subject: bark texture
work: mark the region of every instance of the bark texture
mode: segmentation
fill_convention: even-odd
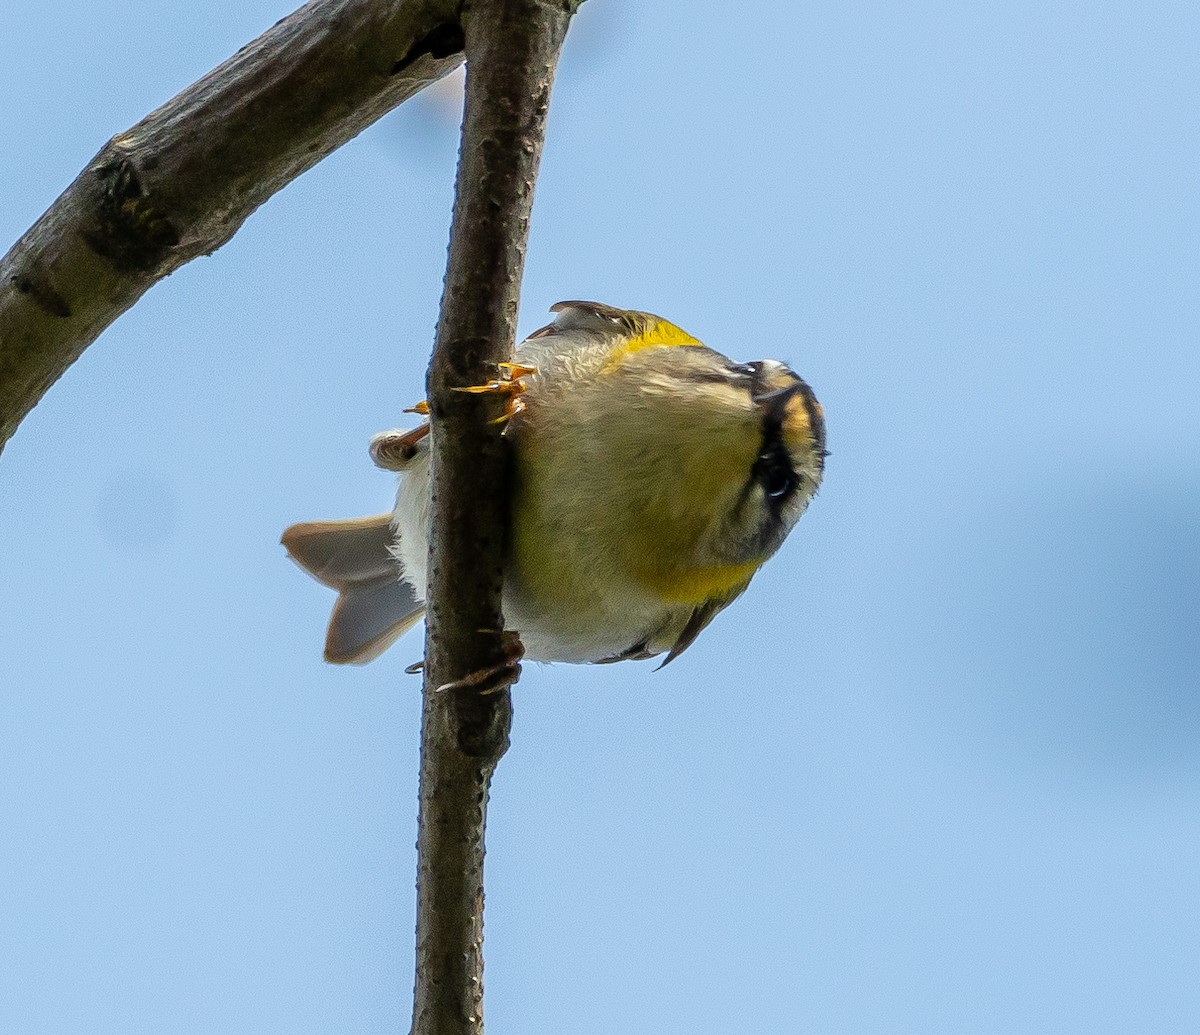
[[[505,411],[502,398],[456,392],[454,388],[485,383],[496,376],[496,363],[511,359],[533,193],[553,75],[563,37],[578,1],[490,0],[468,4],[462,15],[467,57],[466,105],[448,267],[435,350],[428,381],[433,450],[434,524],[429,573],[418,852],[417,967],[413,1035],[476,1035],[482,1031],[484,827],[491,774],[507,747],[511,717],[510,683],[516,680],[515,638],[504,634],[501,609],[502,561],[508,522],[507,459],[501,425],[491,423]]]
[[[0,261],[0,450],[42,395],[95,338],[154,283],[197,256],[213,252],[231,238],[248,216],[275,192],[407,98],[456,68],[463,60],[458,0],[312,0],[135,126],[110,140],[41,218]]]

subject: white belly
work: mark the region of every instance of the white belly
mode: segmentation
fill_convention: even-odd
[[[612,592],[600,590],[601,581],[589,579],[586,571],[561,571],[553,599],[536,599],[527,589],[519,571],[510,572],[506,581],[503,605],[506,626],[519,633],[530,661],[592,662],[615,657],[646,641],[653,652],[668,650],[689,618],[691,609],[667,608],[662,602],[628,584],[620,584],[619,600]],[[431,516],[429,453],[423,449],[414,457],[411,466],[401,475],[392,522],[398,536],[393,551],[403,571],[403,576],[422,600],[427,599],[428,538]]]

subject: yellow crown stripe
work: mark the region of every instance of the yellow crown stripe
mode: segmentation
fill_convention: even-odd
[[[631,337],[614,348],[605,367],[610,368],[618,364],[628,355],[651,347],[702,346],[703,343],[676,325],[663,319],[656,318],[645,321],[638,321],[637,328]]]
[[[625,350],[630,352],[656,346],[698,346],[702,344],[699,340],[669,321],[660,319],[652,322],[626,343]]]

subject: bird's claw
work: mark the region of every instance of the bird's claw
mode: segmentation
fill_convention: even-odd
[[[497,364],[501,376],[482,385],[458,387],[455,391],[472,394],[499,394],[507,397],[505,412],[490,423],[497,424],[510,420],[525,409],[525,403],[517,397],[528,389],[523,378],[537,373],[537,367],[506,362]]]
[[[450,691],[471,690],[478,694],[485,696],[499,692],[515,684],[519,679],[521,671],[520,662],[524,655],[524,648],[517,633],[509,630],[479,630],[483,632],[496,632],[501,638],[501,648],[504,654],[503,660],[495,665],[472,672],[461,678],[438,686],[434,692],[439,694]]]

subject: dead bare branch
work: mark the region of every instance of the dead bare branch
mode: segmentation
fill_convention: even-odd
[[[197,256],[211,253],[230,239],[249,215],[275,192],[400,103],[457,67],[463,60],[458,0],[312,0],[126,132],[112,138],[57,200],[0,261],[0,450],[44,393],[95,338],[153,284]]]

